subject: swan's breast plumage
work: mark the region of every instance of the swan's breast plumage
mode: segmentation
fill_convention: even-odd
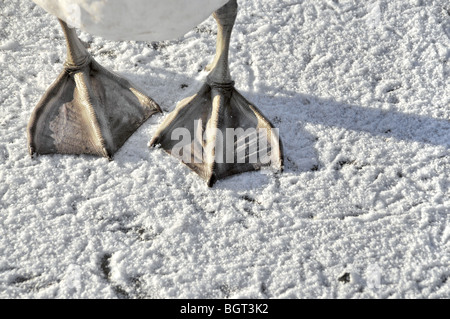
[[[207,18],[210,14],[228,2],[228,0],[32,0],[50,13],[61,19],[70,25],[97,36],[112,40],[130,40],[153,41],[175,39],[185,34]]]

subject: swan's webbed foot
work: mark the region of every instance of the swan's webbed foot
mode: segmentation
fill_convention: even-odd
[[[199,175],[211,186],[218,180],[234,174],[257,170],[267,166],[277,170],[282,170],[283,162],[281,143],[279,139],[278,132],[256,107],[246,100],[232,85],[219,87],[213,84],[205,83],[197,94],[179,103],[174,111],[169,115],[156,133],[149,145],[160,145],[168,153],[178,158],[185,164]]]
[[[158,105],[150,98],[137,89],[125,79],[109,71],[96,62],[83,47],[74,30],[67,27],[65,23],[60,21],[67,39],[68,49],[68,58],[63,71],[41,99],[33,112],[28,125],[28,141],[30,154],[87,154],[106,157],[111,159],[113,155],[133,133],[142,124],[153,114],[161,111]]]
[[[181,161],[198,174],[211,186],[219,179],[235,174],[256,170],[266,167],[282,170],[283,166],[283,159],[282,148],[277,129],[266,119],[258,109],[244,98],[235,88],[228,67],[228,53],[230,36],[237,12],[237,5],[236,0],[232,0],[227,4],[215,12],[214,16],[218,24],[218,33],[216,57],[210,67],[211,71],[206,82],[197,94],[180,102],[175,109],[165,120],[159,128],[151,142],[151,146],[159,145],[170,154],[181,159]]]

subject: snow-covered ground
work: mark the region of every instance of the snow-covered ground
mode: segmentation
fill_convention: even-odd
[[[280,130],[285,152],[285,170],[282,174],[255,172],[224,179],[209,189],[197,175],[160,149],[149,149],[148,144],[158,125],[180,100],[195,93],[207,74],[203,69],[214,57],[216,23],[211,17],[179,40],[154,43],[109,41],[81,32],[80,36],[98,62],[124,76],[145,90],[166,112],[151,118],[129,139],[112,161],[88,156],[41,156],[31,160],[27,148],[26,126],[34,106],[60,72],[67,52],[58,21],[29,0],[2,0],[0,8],[0,298],[449,298],[450,294],[450,3],[446,0],[276,0],[239,0],[240,9],[231,44],[231,70],[238,90],[258,107]]]

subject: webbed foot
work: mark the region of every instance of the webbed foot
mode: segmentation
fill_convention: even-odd
[[[218,24],[217,52],[214,61],[210,66],[210,72],[206,82],[197,94],[180,102],[172,113],[167,116],[150,143],[151,146],[160,145],[167,152],[178,158],[207,182],[208,186],[212,186],[217,180],[231,175],[260,169],[264,167],[270,167],[277,170],[283,170],[283,155],[281,142],[277,130],[273,126],[256,107],[245,99],[235,88],[228,67],[228,55],[230,38],[237,12],[237,5],[236,0],[232,0],[227,4],[215,12],[214,16]]]
[[[68,55],[63,71],[43,96],[33,111],[28,126],[28,141],[30,154],[87,154],[106,157],[111,159],[114,154],[133,133],[137,129],[152,115],[162,110],[153,100],[137,89],[125,79],[109,71],[96,62],[86,50],[78,38],[74,29],[68,27],[66,23],[60,20],[66,37]]]

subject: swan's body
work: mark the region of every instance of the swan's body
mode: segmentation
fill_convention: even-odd
[[[174,39],[183,35],[207,18],[217,9],[226,4],[228,0],[101,0],[32,0],[50,13],[74,27],[85,31],[91,34],[112,40],[131,40],[154,41]]]

